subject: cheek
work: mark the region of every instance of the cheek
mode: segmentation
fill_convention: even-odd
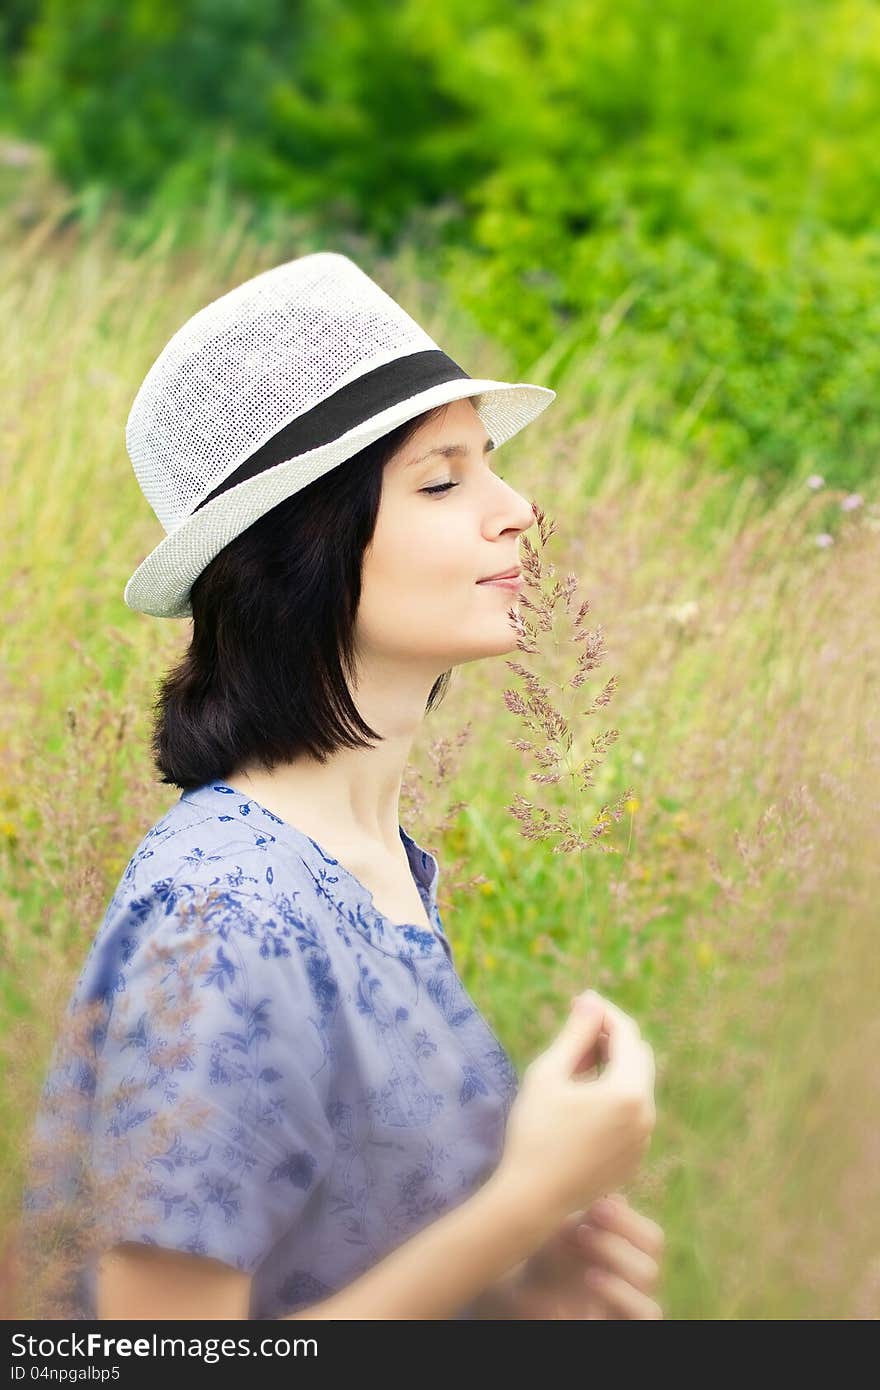
[[[376,529],[373,546],[364,566],[364,581],[379,588],[387,585],[417,587],[421,584],[435,589],[438,583],[460,582],[475,578],[469,560],[473,549],[462,517],[439,505],[419,497],[421,504],[403,508],[394,516],[390,514]]]
[[[476,572],[473,546],[463,532],[463,519],[429,515],[444,510],[429,503],[423,508],[403,507],[394,519],[388,511],[384,525],[376,528],[373,543],[364,558],[358,620],[361,638],[371,644],[386,645],[390,631],[409,648],[433,649],[451,622],[459,627],[468,604],[480,600],[475,587]]]

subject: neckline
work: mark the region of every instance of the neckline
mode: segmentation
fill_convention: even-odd
[[[307,844],[323,864],[337,871],[331,882],[341,880],[350,887],[350,895],[358,905],[354,914],[334,898],[324,885],[325,872],[320,868],[316,884],[320,892],[332,903],[347,922],[382,950],[397,955],[398,951],[387,951],[388,938],[398,936],[405,947],[410,947],[414,938],[423,948],[428,934],[423,923],[394,923],[378,909],[371,891],[364,882],[310,835],[279,816],[254,798],[218,780],[181,793],[179,801],[200,802],[216,794],[235,799],[241,818],[246,818],[251,808],[279,828],[280,833],[293,842],[299,856],[312,872],[309,853],[303,848]],[[440,921],[437,900],[439,865],[436,857],[423,847],[398,822],[398,831],[405,848],[413,878],[431,924],[430,936],[441,943],[447,955],[452,955]]]

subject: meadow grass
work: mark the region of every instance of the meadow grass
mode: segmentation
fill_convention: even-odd
[[[880,1313],[880,1204],[878,1200],[878,874],[880,514],[876,499],[836,491],[806,468],[770,500],[756,472],[734,478],[697,459],[686,472],[661,447],[630,447],[639,386],[581,419],[571,405],[596,356],[585,352],[567,362],[552,409],[506,447],[504,473],[548,523],[532,529],[520,649],[457,669],[445,702],[429,716],[405,783],[401,819],[440,858],[440,908],[464,982],[520,1068],[556,1034],[573,993],[592,985],[635,1016],[656,1054],[658,1120],[648,1160],[627,1196],[664,1226],[667,1242],[659,1299],[668,1318],[877,1317]],[[132,614],[121,600],[125,579],[161,536],[125,456],[123,427],[134,392],[159,348],[190,313],[247,276],[300,252],[296,245],[254,248],[236,226],[214,230],[201,255],[164,244],[127,256],[100,225],[83,237],[56,215],[21,233],[6,225],[2,287],[3,489],[7,513],[0,809],[2,943],[0,1141],[0,1215],[7,1242],[0,1277],[4,1317],[29,1306],[14,1248],[30,1120],[66,999],[110,896],[138,841],[178,795],[155,780],[147,753],[154,686],[186,642],[188,624]],[[388,286],[478,373],[506,376],[497,354],[449,310],[448,325],[415,265],[388,265]],[[524,379],[547,380],[549,357]]]

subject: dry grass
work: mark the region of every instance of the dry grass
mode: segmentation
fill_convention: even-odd
[[[667,1318],[877,1317],[880,1312],[877,949],[880,623],[880,508],[802,477],[769,499],[757,475],[733,480],[696,458],[688,475],[638,429],[637,393],[580,414],[577,385],[597,369],[597,353],[572,361],[552,411],[510,444],[507,476],[536,501],[518,657],[459,669],[405,784],[402,818],[441,859],[441,908],[465,982],[520,1065],[562,1025],[571,993],[593,984],[637,1017],[657,1056],[658,1123],[647,1169],[628,1196],[665,1226],[668,1250],[660,1296]],[[18,242],[9,233],[2,286],[3,482],[7,513],[0,809],[4,1083],[1,1098],[5,1316],[61,1299],[77,1232],[57,1247],[57,1274],[23,1279],[13,1253],[33,1106],[73,979],[133,848],[175,795],[152,781],[146,739],[153,684],[176,656],[186,632],[128,612],[120,597],[127,576],[158,535],[124,455],[123,426],[134,390],[159,347],[187,315],[231,285],[300,249],[253,250],[230,228],[205,257],[156,249],[129,259],[99,230],[88,239],[44,221]],[[427,324],[478,372],[511,377],[484,344]],[[415,307],[423,288],[402,272],[392,291]],[[546,380],[537,362],[520,379]]]
[[[78,1278],[84,1267],[106,1248],[125,1237],[142,1204],[145,1213],[154,1183],[149,1162],[167,1153],[177,1139],[188,1142],[213,1112],[209,1103],[185,1099],[171,1116],[155,1113],[113,1141],[110,1165],[95,1163],[87,1107],[94,1105],[100,1131],[111,1133],[114,1114],[128,1114],[130,1103],[143,1103],[141,1078],[109,1087],[96,1084],[101,1039],[105,1036],[119,1045],[133,1024],[127,998],[117,1001],[110,1016],[104,1000],[68,1007],[59,1025],[52,1058],[52,1085],[25,1148],[27,1204],[7,1254],[17,1316],[33,1319],[66,1319],[80,1316]],[[201,1006],[193,992],[196,979],[211,968],[214,953],[202,906],[190,913],[192,935],[171,948],[148,943],[145,967],[151,983],[145,994],[155,1041],[148,1058],[152,1067],[173,1069],[195,1058],[196,1039],[189,1026]],[[5,1038],[5,1073],[10,1094],[21,1093],[29,1111],[31,1070]],[[166,987],[169,974],[173,975],[173,989]]]

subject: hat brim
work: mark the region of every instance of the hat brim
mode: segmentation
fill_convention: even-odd
[[[496,448],[537,417],[555,399],[556,391],[539,385],[458,377],[430,388],[372,417],[336,440],[273,466],[217,496],[181,523],[147,555],[128,580],[123,595],[127,607],[153,616],[175,618],[191,617],[190,592],[193,583],[210,561],[231,541],[273,507],[404,422],[437,406],[458,399],[481,396],[475,407]]]

